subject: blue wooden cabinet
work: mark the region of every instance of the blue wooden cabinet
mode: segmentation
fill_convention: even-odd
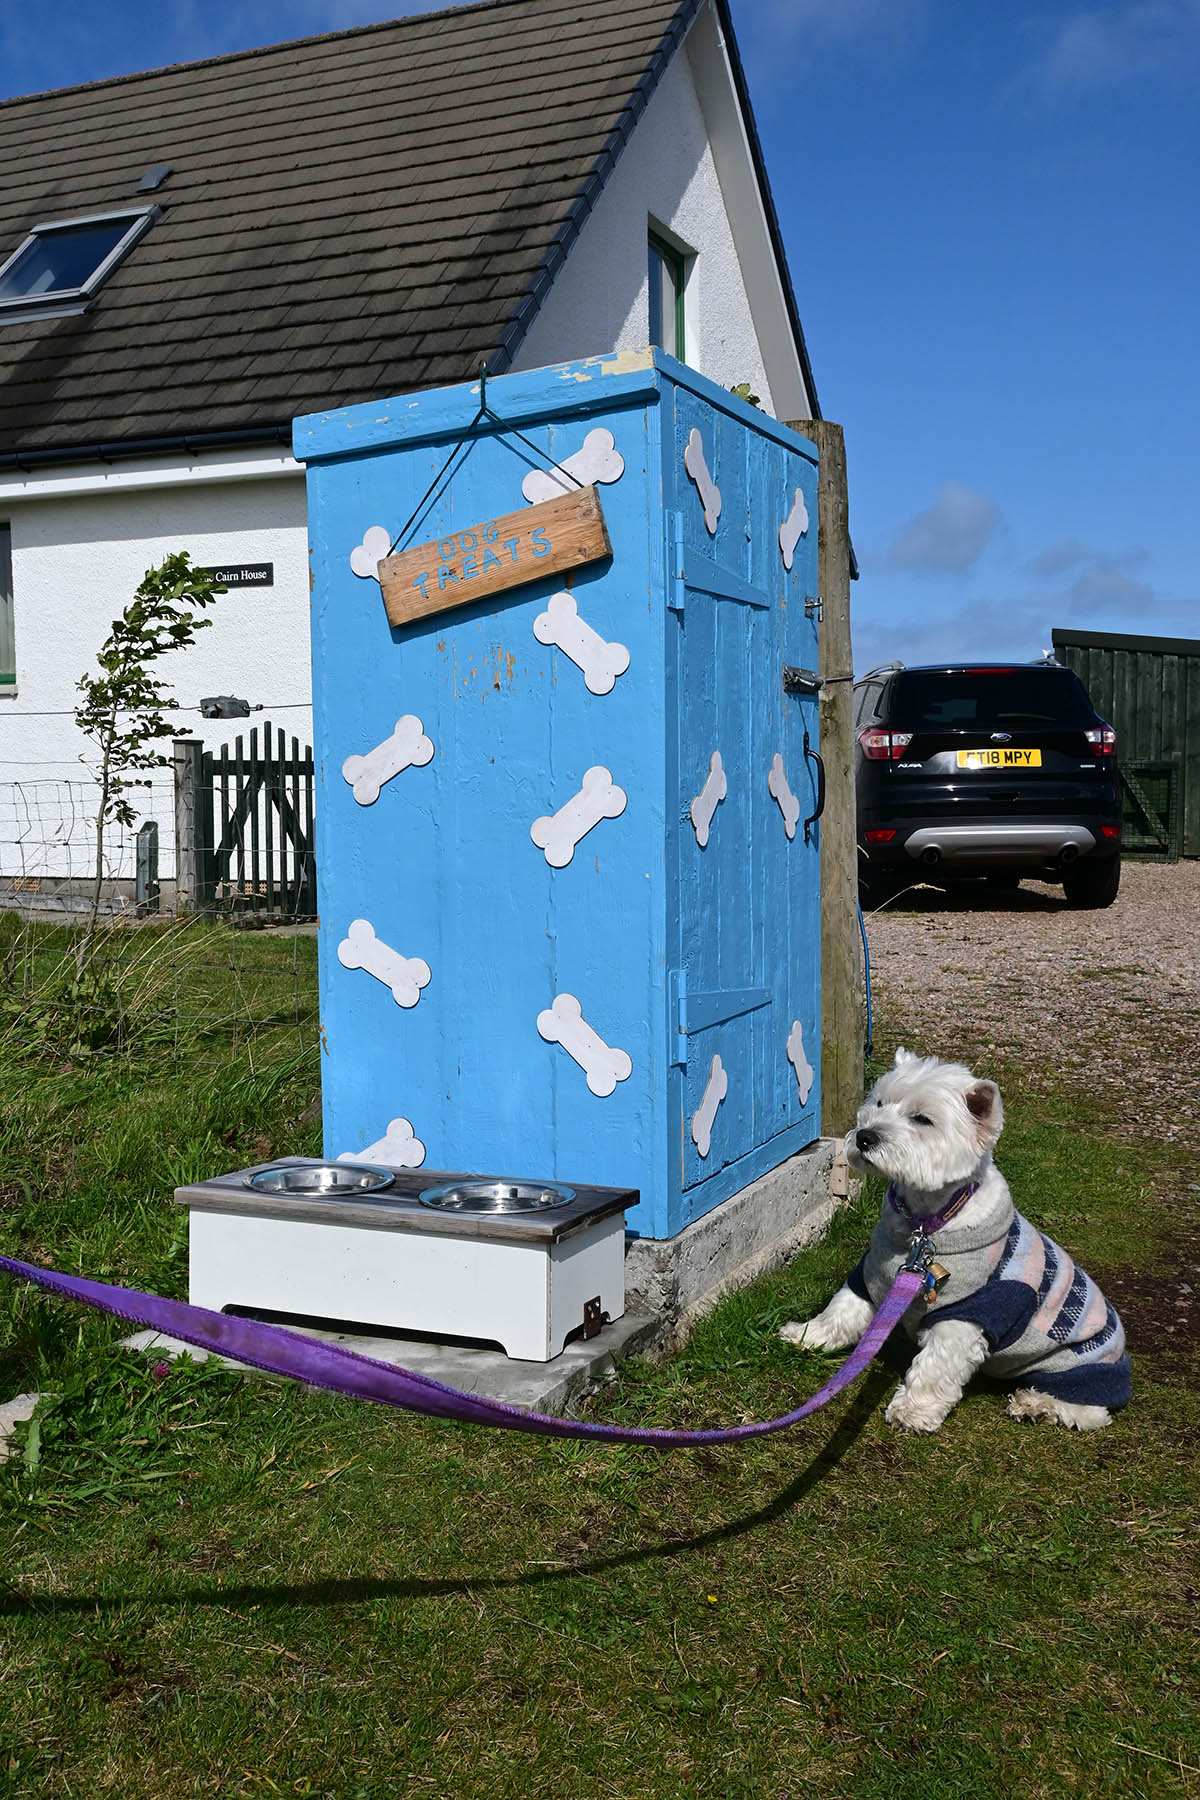
[[[816,459],[807,442],[661,353],[647,350],[490,380],[482,421],[478,383],[297,420],[294,453],[307,464],[310,526],[325,1149],[429,1166],[640,1188],[629,1225],[643,1236],[668,1237],[812,1140],[819,1131],[819,941],[817,704],[802,682],[785,691],[784,667],[816,669]],[[486,523],[525,506],[524,479],[585,449],[606,451],[597,482],[612,557],[471,604],[468,568]],[[374,565],[434,485],[401,544],[438,543],[446,586],[461,606],[391,629]]]

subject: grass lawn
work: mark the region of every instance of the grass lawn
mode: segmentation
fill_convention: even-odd
[[[1194,1639],[1197,1581],[1186,1565],[1197,1500],[1195,1360],[1155,1333],[1153,1307],[1133,1319],[1136,1401],[1109,1431],[1083,1437],[1008,1421],[1000,1391],[979,1387],[933,1439],[899,1436],[881,1418],[902,1351],[799,1431],[738,1448],[670,1453],[564,1444],[433,1421],[184,1362],[162,1371],[114,1349],[117,1325],[4,1284],[0,1399],[28,1386],[54,1393],[0,1475],[0,1796],[316,1795],[345,1800],[408,1796],[759,1800],[1200,1794]],[[219,1026],[235,1009],[211,994],[212,1028],[166,1056],[31,1058],[10,1035],[0,1081],[0,1250],[179,1296],[187,1289],[183,1219],[168,1202],[178,1181],[277,1153],[318,1149],[312,946],[260,937],[255,950],[308,982],[308,1027],[289,1014],[247,1036]],[[825,1244],[723,1304],[667,1366],[631,1365],[588,1405],[591,1415],[662,1424],[710,1424],[780,1413],[821,1383],[830,1360],[781,1345],[775,1327],[820,1305],[861,1248],[879,1195],[868,1194],[840,1217]],[[1180,1148],[1114,1144],[1068,1090],[1029,1099],[1001,1068],[1009,1120],[999,1156],[1020,1203],[1100,1276],[1134,1270],[1147,1294],[1176,1253],[1168,1196],[1186,1176]]]

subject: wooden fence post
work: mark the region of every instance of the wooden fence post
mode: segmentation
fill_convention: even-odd
[[[198,739],[173,740],[176,865],[176,912],[193,913],[207,910],[213,899],[212,867],[213,863],[212,802],[211,790],[203,780],[203,741]]]
[[[842,426],[823,420],[789,421],[791,428],[816,443],[820,454],[818,500],[818,585],[823,607],[819,636],[819,670],[824,683],[820,697],[820,746],[827,773],[826,807],[821,825],[822,1035],[822,1130],[838,1137],[850,1128],[862,1097],[864,1030],[861,945],[858,912],[856,824],[853,745],[853,665],[850,622],[851,554],[845,450]]]
[[[138,917],[158,912],[160,896],[158,868],[158,825],[156,820],[145,820],[138,830],[135,841],[135,904]]]

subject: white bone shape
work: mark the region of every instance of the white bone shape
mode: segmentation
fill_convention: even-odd
[[[614,783],[610,770],[597,764],[586,771],[581,789],[553,815],[540,817],[530,826],[530,835],[534,844],[544,851],[547,863],[553,868],[562,868],[569,864],[579,841],[602,819],[615,819],[623,813],[627,803],[626,791]]]
[[[583,1019],[580,1001],[571,994],[563,993],[556,996],[552,1006],[538,1014],[537,1025],[539,1033],[546,1041],[559,1044],[585,1070],[589,1090],[598,1097],[606,1097],[612,1094],[618,1082],[627,1079],[632,1072],[632,1060],[625,1051],[608,1045]]]
[[[414,715],[404,715],[398,720],[391,736],[364,755],[350,755],[342,764],[342,775],[352,787],[355,800],[362,806],[370,805],[377,800],[383,784],[408,767],[428,765],[434,754],[434,744],[424,733],[421,719]]]
[[[708,843],[711,825],[717,806],[727,793],[727,780],[723,767],[720,752],[714,751],[710,759],[710,770],[700,794],[695,797],[691,803],[690,814],[698,845],[703,849]]]
[[[684,467],[696,486],[703,504],[706,529],[710,535],[715,535],[722,508],[721,494],[711,475],[706,463],[702,437],[698,429],[692,428],[684,455]]]
[[[795,491],[791,510],[781,525],[779,533],[779,542],[785,569],[791,572],[795,549],[800,537],[808,531],[809,519],[802,491],[798,486]]]
[[[350,565],[353,572],[363,579],[377,579],[377,566],[379,561],[388,555],[391,547],[391,537],[389,532],[381,526],[370,526],[365,533],[362,542],[351,552]]]
[[[600,427],[588,432],[580,449],[557,465],[553,471],[531,470],[522,481],[522,495],[531,504],[556,498],[581,486],[597,483],[609,484],[618,480],[624,472],[624,460],[616,448],[612,432],[606,428]]]
[[[431,969],[423,959],[406,957],[377,938],[374,928],[366,919],[356,919],[349,926],[347,937],[339,943],[337,952],[339,960],[346,969],[363,969],[389,987],[397,1004],[407,1009],[416,1005],[424,988],[431,980]]]
[[[787,1056],[793,1067],[797,1079],[799,1098],[802,1105],[806,1104],[814,1078],[814,1070],[807,1057],[803,1042],[803,1029],[800,1021],[794,1021],[787,1042]]]
[[[778,803],[783,817],[786,834],[789,840],[793,839],[800,813],[800,803],[792,792],[788,783],[781,754],[776,752],[768,779],[769,791]]]
[[[692,1119],[691,1134],[700,1156],[705,1159],[709,1153],[712,1129],[718,1107],[722,1103],[728,1092],[728,1077],[719,1055],[714,1055],[711,1062],[709,1076],[700,1107]]]
[[[400,1117],[391,1120],[383,1137],[360,1151],[345,1151],[336,1160],[346,1162],[375,1162],[390,1167],[415,1168],[424,1163],[426,1146],[415,1134],[412,1125],[406,1118]]]
[[[546,610],[535,618],[533,628],[535,637],[543,644],[556,646],[583,671],[588,690],[598,697],[610,693],[617,678],[629,668],[631,654],[625,645],[605,640],[579,616],[576,600],[569,592],[561,591],[550,597]]]

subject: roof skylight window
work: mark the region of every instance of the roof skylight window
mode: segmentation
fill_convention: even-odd
[[[55,317],[84,311],[92,296],[157,215],[158,208],[152,207],[35,225],[23,243],[0,268],[0,320]]]

